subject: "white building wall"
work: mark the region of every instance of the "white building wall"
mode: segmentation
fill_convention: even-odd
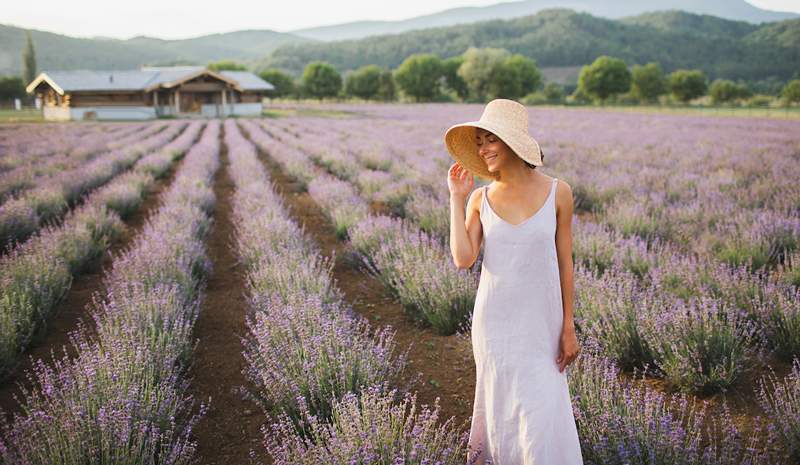
[[[71,119],[70,108],[65,107],[43,106],[43,116],[45,120],[64,121]]]
[[[156,119],[155,107],[145,106],[103,107],[84,107],[70,108],[71,119],[76,120],[90,119],[105,120],[137,120]],[[94,111],[94,116],[86,114]]]
[[[226,105],[218,104],[203,104],[201,107],[201,115],[208,117],[235,116],[260,116],[262,111],[262,103],[227,103]]]

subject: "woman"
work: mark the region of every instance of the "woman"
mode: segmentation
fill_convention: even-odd
[[[470,268],[476,261],[483,238],[485,242],[480,279],[473,311],[471,336],[476,366],[476,387],[469,443],[476,464],[513,465],[571,465],[583,463],[565,369],[577,356],[579,349],[573,318],[573,274],[571,228],[573,201],[570,185],[538,172],[544,160],[539,145],[528,133],[528,113],[524,106],[512,100],[498,99],[488,103],[479,121],[458,124],[448,129],[445,139],[448,150],[455,161],[448,173],[451,215],[450,244],[454,263],[460,268]],[[491,184],[473,191],[473,174],[493,180]]]

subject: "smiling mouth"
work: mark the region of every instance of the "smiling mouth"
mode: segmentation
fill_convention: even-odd
[[[484,157],[485,161],[487,162],[491,160],[496,158],[498,156],[496,155],[490,155],[492,156],[488,156]]]

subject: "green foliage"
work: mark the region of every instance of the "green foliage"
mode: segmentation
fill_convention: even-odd
[[[37,72],[37,67],[34,47],[30,32],[31,31],[26,31],[26,42],[25,47],[22,52],[23,72],[23,78],[25,85],[29,84],[35,79]]]
[[[564,88],[556,82],[550,82],[541,90],[526,94],[520,101],[525,105],[559,104],[564,102],[565,97],[564,94]]]
[[[443,76],[443,65],[441,60],[438,56],[431,54],[414,54],[405,59],[401,65],[394,71],[394,80],[403,92],[419,101],[432,100],[437,97],[439,93],[440,81]]]
[[[623,60],[605,55],[601,55],[591,65],[585,66],[581,69],[578,85],[585,94],[596,100],[604,102],[611,96],[626,92],[630,89],[631,83],[631,74]]]
[[[781,97],[786,104],[796,103],[800,102],[800,79],[794,79],[786,84],[783,88],[781,92]]]
[[[396,100],[396,87],[394,78],[391,70],[383,69],[379,77],[379,85],[377,97],[381,100],[387,101]]]
[[[482,48],[470,47],[463,55],[463,62],[458,69],[457,74],[463,79],[467,86],[471,98],[478,101],[485,101],[490,94],[498,91],[497,87],[491,87],[493,82],[499,77],[501,67],[511,55],[507,50],[498,48]]]
[[[740,99],[744,99],[750,97],[751,94],[748,88],[744,85],[737,84],[732,81],[723,79],[715,79],[709,88],[709,93],[714,104],[733,102]]]
[[[383,70],[376,65],[366,65],[348,75],[345,84],[345,93],[348,95],[362,98],[367,100],[377,98],[380,88],[381,83],[380,78]]]
[[[691,70],[680,69],[673,72],[668,76],[668,88],[674,98],[684,103],[701,96],[705,94],[707,89],[707,79],[705,74],[699,69]]]
[[[337,96],[342,87],[342,80],[341,76],[335,68],[329,63],[320,61],[310,62],[305,68],[302,76],[303,90],[307,95],[320,99]]]
[[[667,87],[667,83],[660,64],[656,62],[652,62],[645,65],[633,65],[631,72],[631,92],[634,98],[646,102],[655,102],[661,94],[666,93]]]
[[[16,98],[22,99],[26,96],[25,85],[21,77],[17,76],[7,76],[3,77],[0,77],[0,101],[7,101]]]
[[[543,93],[548,102],[553,103],[561,103],[564,99],[564,90],[562,86],[557,83],[553,82],[549,82],[544,86]]]
[[[535,61],[520,54],[516,54],[509,57],[493,70],[492,77],[489,87],[489,93],[491,98],[500,98],[517,99],[532,92],[540,87],[542,83],[542,76],[536,65]]]
[[[277,69],[272,68],[262,71],[259,75],[262,79],[273,85],[275,89],[267,92],[267,95],[271,98],[279,98],[288,96],[293,94],[296,92],[296,88],[293,78],[289,75]]]
[[[443,61],[443,71],[445,79],[445,84],[448,89],[456,93],[456,94],[461,100],[465,100],[468,96],[469,90],[466,83],[461,76],[458,75],[458,70],[464,60],[463,56],[459,55],[457,56],[451,57]]]
[[[769,95],[760,94],[756,94],[749,98],[745,104],[749,107],[769,107],[775,98]]]
[[[210,62],[207,64],[207,68],[213,71],[221,71],[225,70],[230,71],[245,71],[247,70],[246,66],[233,60],[221,60],[214,62]]]

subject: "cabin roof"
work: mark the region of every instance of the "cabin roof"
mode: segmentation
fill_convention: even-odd
[[[86,91],[150,91],[159,88],[169,88],[198,75],[209,74],[229,83],[243,91],[257,91],[274,89],[273,85],[265,81],[253,73],[245,71],[225,71],[215,72],[200,66],[178,66],[174,67],[144,67],[138,70],[80,70],[43,72],[27,86],[27,90],[30,94],[41,82],[46,82],[59,93]]]

